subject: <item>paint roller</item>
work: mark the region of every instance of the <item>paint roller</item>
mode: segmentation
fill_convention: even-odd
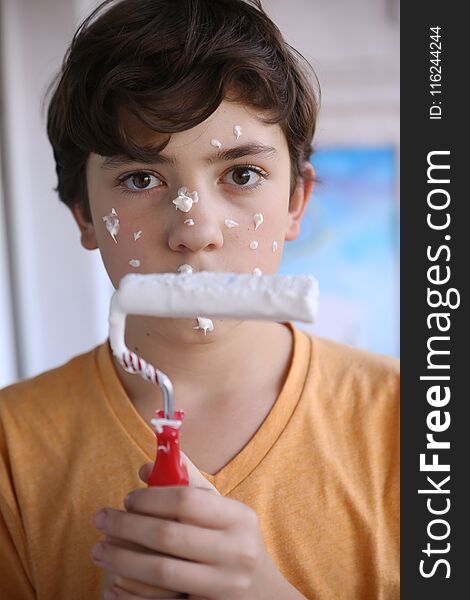
[[[289,276],[273,275],[257,276],[245,274],[204,272],[196,273],[172,274],[129,274],[123,277],[111,300],[109,322],[110,343],[113,353],[126,371],[140,375],[145,379],[161,387],[164,400],[164,418],[173,420],[173,388],[170,380],[165,374],[128,349],[125,343],[125,324],[127,314],[177,318],[188,318],[203,314],[222,319],[284,321],[293,320],[313,322],[318,306],[318,284],[311,275]]]
[[[173,386],[168,376],[127,347],[125,341],[125,330],[126,318],[128,314],[166,318],[195,318],[199,315],[208,315],[212,318],[244,320],[291,321],[313,322],[318,306],[318,284],[311,275],[294,276],[270,275],[259,276],[244,274],[204,272],[177,274],[129,274],[124,276],[111,299],[109,321],[110,344],[114,355],[127,372],[136,374],[160,387],[162,391],[164,408],[156,412],[156,418],[150,422],[157,436],[157,456],[148,482],[148,486],[188,485],[189,481],[187,470],[179,452],[179,431],[184,415],[184,410],[174,410]]]

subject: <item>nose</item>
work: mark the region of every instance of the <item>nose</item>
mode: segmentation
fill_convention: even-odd
[[[174,251],[181,252],[185,252],[189,251],[195,253],[201,251],[212,251],[223,247],[223,234],[216,215],[210,208],[210,202],[207,195],[201,195],[198,202],[194,204],[188,212],[183,212],[177,209],[168,237],[168,245]]]

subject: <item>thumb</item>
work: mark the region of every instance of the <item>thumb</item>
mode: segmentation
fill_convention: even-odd
[[[216,487],[211,484],[201,473],[184,452],[180,451],[182,457],[188,471],[189,485],[200,488],[205,489],[214,493],[220,495]],[[142,465],[139,470],[139,476],[142,481],[147,484],[154,465],[154,463],[150,462]]]
[[[214,485],[209,482],[202,474],[198,468],[194,465],[184,452],[180,451],[188,471],[189,481],[190,485],[210,491],[220,496],[220,494]]]
[[[154,464],[153,462],[149,462],[142,465],[139,470],[139,476],[142,481],[147,484]]]

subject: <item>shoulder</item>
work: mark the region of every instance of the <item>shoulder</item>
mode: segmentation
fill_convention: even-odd
[[[315,435],[320,439],[327,440],[329,450],[336,458],[341,469],[347,464],[347,470],[367,485],[390,485],[393,472],[393,485],[398,488],[400,412],[400,384],[398,359],[366,351],[311,335],[312,353],[309,374],[305,387],[307,412],[316,429]],[[370,473],[370,478],[365,477],[364,473]]]
[[[329,359],[333,359],[338,365],[353,364],[356,366],[376,370],[393,372],[399,374],[399,359],[395,357],[369,351],[353,346],[313,335],[310,335],[314,349],[316,349]]]
[[[308,377],[306,383],[306,389],[311,397],[318,399],[332,412],[350,413],[355,416],[362,411],[377,413],[390,410],[398,411],[400,384],[400,378],[399,359],[367,351],[344,344],[314,336],[309,336],[311,343],[311,354]]]
[[[312,363],[324,373],[329,373],[337,377],[344,377],[358,379],[371,382],[379,381],[383,384],[388,382],[392,385],[397,385],[399,381],[400,369],[400,364],[397,358],[368,351],[327,339],[311,336],[312,344]]]
[[[67,396],[76,396],[77,390],[89,385],[96,371],[96,359],[97,353],[105,344],[71,359],[67,363],[28,379],[23,380],[0,390],[0,415],[13,408],[17,412],[39,405],[47,404],[59,398],[66,402]]]

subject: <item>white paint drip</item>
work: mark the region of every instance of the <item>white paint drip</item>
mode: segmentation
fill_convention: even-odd
[[[167,454],[169,453],[170,449],[170,444],[168,441],[166,444],[162,444],[157,446],[157,453],[161,451]]]
[[[214,329],[213,321],[211,319],[202,317],[197,317],[198,325],[192,328],[195,329],[199,329],[204,331],[204,335],[207,335],[207,331],[212,332]]]
[[[117,241],[116,236],[120,229],[120,222],[116,212],[114,208],[112,208],[111,213],[101,218],[105,224],[106,228],[117,245]]]
[[[163,426],[168,426],[173,428],[180,429],[182,422],[181,420],[173,419],[159,418],[151,419],[150,423],[154,431],[159,434],[163,433]]]
[[[278,248],[278,244],[277,241],[274,241],[272,247],[273,254],[274,253],[276,253]]]
[[[239,223],[229,218],[228,217],[225,221],[225,224],[227,228],[232,228],[239,227]]]
[[[211,145],[219,149],[222,147],[222,144],[218,139],[214,138],[212,139],[211,140]]]
[[[182,274],[189,274],[193,273],[194,270],[192,266],[188,264],[183,264],[178,267],[177,271]]]
[[[132,259],[130,260],[129,261],[129,265],[135,268],[136,268],[140,267],[141,263],[141,261],[137,259]]]
[[[262,213],[257,213],[253,215],[253,219],[255,224],[255,232],[263,222],[264,220]]]
[[[195,225],[195,221],[192,219],[187,219],[183,222],[188,226],[193,226]]]
[[[253,269],[253,275],[261,276],[262,274],[262,273],[261,269],[260,269],[256,267],[256,268]]]
[[[249,244],[250,249],[254,250],[258,248],[258,244],[259,245],[257,241],[254,241],[250,242],[250,246]]]
[[[197,191],[192,192],[188,194],[186,187],[182,187],[178,189],[178,194],[177,198],[172,201],[176,208],[184,212],[188,212],[192,209],[193,203],[198,203],[199,200]]]
[[[135,242],[136,241],[142,236],[142,230],[138,230],[140,231],[133,232],[133,236]]]
[[[241,126],[237,125],[235,125],[233,129],[233,132],[236,137],[237,141],[239,138],[242,134]]]

